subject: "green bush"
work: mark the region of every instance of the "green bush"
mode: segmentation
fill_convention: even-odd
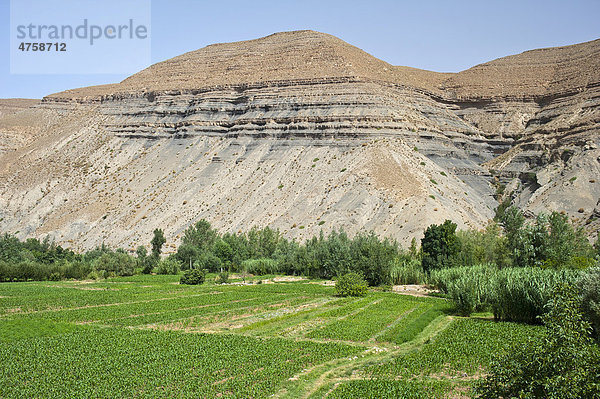
[[[60,281],[61,279],[61,274],[57,272],[52,272],[49,277],[48,279],[51,281]]]
[[[8,282],[15,281],[27,281],[31,280],[36,281],[41,281],[48,280],[50,276],[54,271],[52,266],[45,264],[36,262],[32,260],[25,260],[18,262],[4,262],[0,261],[0,281],[4,281]]]
[[[183,274],[180,279],[180,284],[195,285],[199,285],[204,283],[205,279],[205,273],[203,270],[195,269],[187,269]]]
[[[229,279],[229,273],[225,271],[224,272],[220,272],[217,276],[215,282],[218,284],[224,284],[228,283]]]
[[[98,272],[99,271],[93,270],[88,274],[87,278],[91,280],[98,280],[104,277]]]
[[[349,296],[356,296],[360,297],[366,295],[368,290],[368,285],[364,278],[360,274],[356,273],[348,273],[344,275],[339,277],[335,285],[335,289],[336,295],[344,297]]]
[[[175,258],[169,257],[162,260],[158,263],[157,268],[157,274],[164,275],[176,275],[180,270],[180,264]]]
[[[584,315],[591,324],[594,330],[596,337],[600,337],[600,266],[586,270],[581,276],[577,282],[577,285],[581,292],[582,300],[582,307]]]
[[[566,284],[559,284],[547,306],[547,312],[542,318],[545,328],[544,337],[520,345],[492,362],[489,375],[479,385],[477,389],[482,399],[518,397],[523,398],[600,398],[600,387],[598,376],[600,376],[600,352],[598,346],[593,343],[589,335],[590,325],[583,319],[579,309],[581,304],[580,299],[573,287]]]
[[[74,260],[76,261],[69,262],[60,268],[63,278],[68,279],[85,279],[89,274],[92,270],[92,265],[86,262],[78,260]]]

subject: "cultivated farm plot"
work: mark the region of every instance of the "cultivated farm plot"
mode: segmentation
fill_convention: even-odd
[[[37,282],[0,284],[0,397],[270,397],[443,397],[449,394],[468,392],[468,387],[489,363],[491,354],[503,350],[513,342],[538,333],[538,328],[513,324],[451,317],[448,302],[438,298],[420,298],[384,292],[373,292],[363,298],[337,298],[332,288],[313,281],[285,282],[273,284],[181,286],[175,276],[135,276],[94,282]]]

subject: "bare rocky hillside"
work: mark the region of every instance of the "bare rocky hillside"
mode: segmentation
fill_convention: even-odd
[[[212,45],[154,65],[116,84],[75,89],[46,96],[40,104],[16,113],[0,115],[0,230],[27,236],[52,235],[58,242],[77,248],[89,248],[102,243],[129,248],[148,242],[155,227],[164,228],[172,249],[188,225],[204,217],[221,230],[235,231],[268,225],[281,230],[285,235],[300,239],[341,227],[352,233],[366,229],[407,242],[413,237],[420,238],[425,226],[450,218],[463,227],[482,228],[493,215],[499,201],[511,195],[519,206],[533,212],[556,210],[565,212],[595,235],[600,217],[600,135],[600,40],[571,46],[530,51],[479,65],[457,74],[446,74],[390,65],[330,35],[309,31],[280,33],[250,41]]]

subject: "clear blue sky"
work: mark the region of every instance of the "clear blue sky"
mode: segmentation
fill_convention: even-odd
[[[337,0],[211,1],[173,0],[151,0],[151,59],[153,63],[214,43],[252,39],[280,31],[311,29],[332,34],[389,63],[445,72],[456,72],[485,61],[535,48],[567,45],[600,38],[600,0],[472,1],[426,1],[373,0],[367,1]],[[0,0],[0,51],[3,55],[0,59],[0,98],[18,97],[35,98],[70,88],[117,82],[128,75],[88,74],[66,75],[15,75],[10,73],[9,51],[10,47],[10,0]],[[107,7],[106,14],[119,13],[119,9]],[[53,0],[51,4],[61,8],[61,0]]]

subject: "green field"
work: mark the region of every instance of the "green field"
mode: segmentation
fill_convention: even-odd
[[[493,354],[505,351],[512,343],[540,333],[540,327],[453,317],[447,301],[437,298],[419,298],[386,292],[372,292],[363,298],[336,298],[332,287],[316,281],[281,282],[246,285],[216,285],[211,282],[201,286],[179,286],[177,276],[136,276],[89,282],[72,281],[12,283],[0,283],[0,397],[233,397],[329,397],[334,398],[429,397],[468,396],[473,381],[484,373]]]

